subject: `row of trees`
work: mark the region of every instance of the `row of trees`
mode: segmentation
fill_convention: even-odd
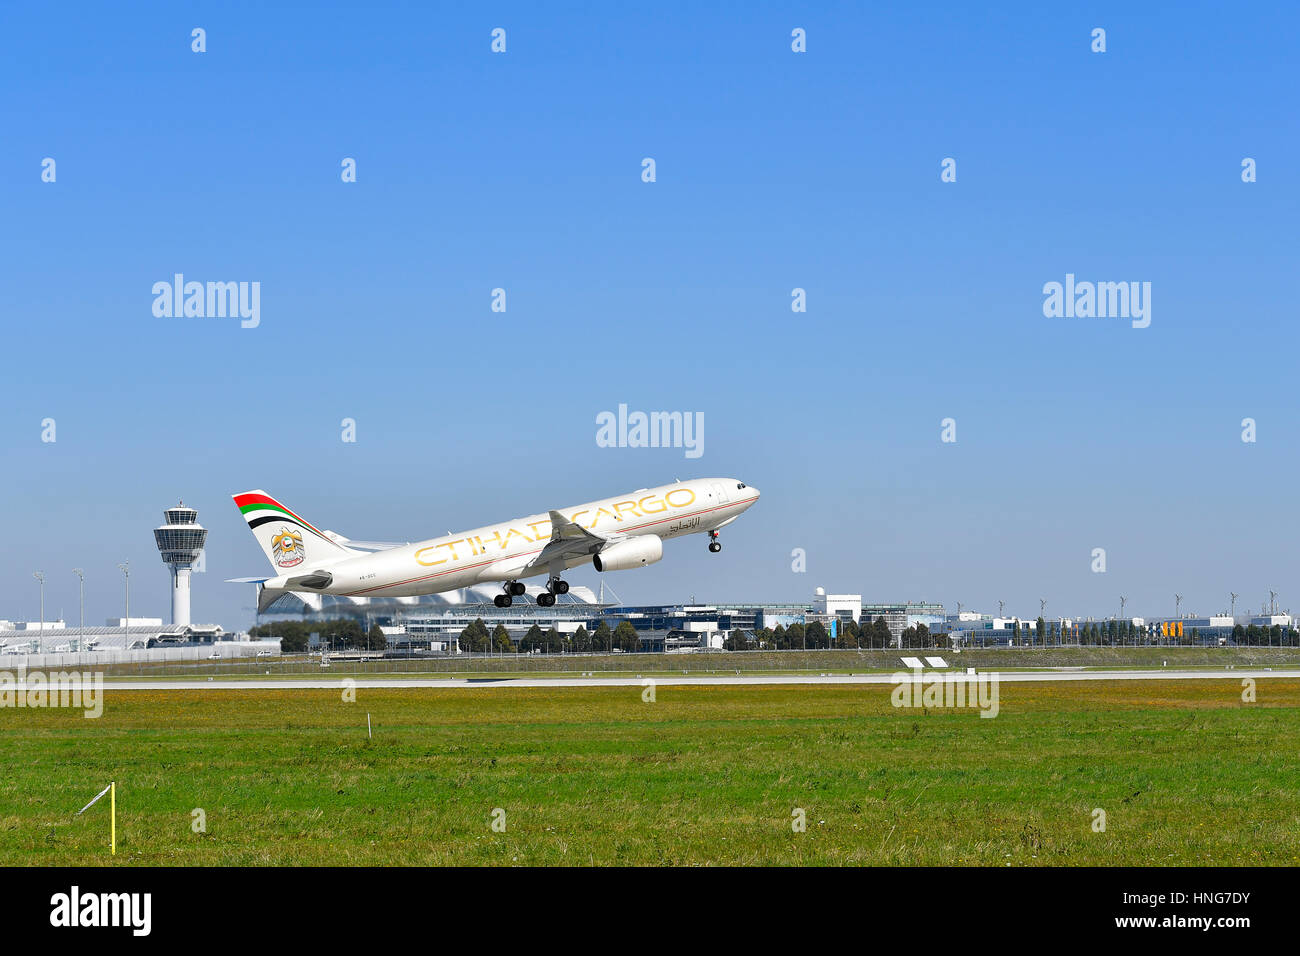
[[[282,651],[289,653],[307,651],[311,633],[318,633],[322,644],[328,647],[377,650],[382,651],[386,646],[385,636],[377,624],[367,634],[360,623],[352,620],[337,619],[320,621],[288,621],[259,625],[249,629],[250,638],[280,638]]]
[[[1247,627],[1238,624],[1233,627],[1232,638],[1235,644],[1251,646],[1276,646],[1295,647],[1300,646],[1300,632],[1294,628],[1275,625],[1268,627],[1251,624]]]
[[[460,650],[468,652],[487,653],[541,652],[546,653],[579,653],[610,652],[616,649],[626,652],[636,652],[640,646],[639,636],[633,625],[625,620],[612,630],[604,620],[592,631],[580,626],[573,634],[562,634],[553,627],[544,631],[535,623],[518,642],[512,640],[507,629],[499,623],[490,634],[484,621],[480,618],[465,627],[459,638]]]
[[[517,643],[500,623],[491,632],[481,617],[465,627],[460,636],[460,649],[467,652],[586,653],[613,651],[636,652],[641,646],[635,626],[625,620],[612,630],[604,620],[591,632],[584,627],[569,635],[534,624]],[[748,632],[733,629],[723,645],[728,650],[763,650],[889,648],[893,638],[883,616],[872,620],[842,622],[834,641],[820,621]],[[386,647],[385,636],[377,624],[368,633],[354,620],[299,621],[258,625],[249,630],[254,638],[279,638],[286,653],[307,651],[310,634],[318,632],[322,644],[329,647],[383,651]],[[1201,642],[1196,628],[1188,628],[1181,638],[1151,637],[1144,628],[1122,619],[1081,624],[1076,632],[1078,645],[1113,645],[1159,643],[1194,645]],[[1232,642],[1244,646],[1300,646],[1300,633],[1294,627],[1237,625],[1232,629]],[[942,648],[948,645],[947,635],[931,632],[924,623],[903,630],[901,647],[911,649]],[[1033,625],[1014,623],[1012,637],[1018,644],[1039,645],[1062,640],[1060,635],[1052,634],[1041,616]],[[1064,643],[1075,643],[1075,634],[1066,634]]]
[[[795,623],[788,628],[780,625],[773,629],[760,628],[752,632],[732,630],[726,639],[724,647],[729,650],[767,650],[883,648],[891,646],[892,636],[884,617],[877,617],[875,621],[864,621],[861,625],[850,620],[841,623],[836,637],[832,640],[825,626],[817,620],[806,625]],[[923,624],[918,628],[927,638],[929,633]],[[918,629],[908,628],[916,640]]]

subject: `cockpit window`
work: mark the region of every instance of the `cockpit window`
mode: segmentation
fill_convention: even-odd
[[[743,483],[738,483],[737,486],[738,489],[743,489],[747,486]]]

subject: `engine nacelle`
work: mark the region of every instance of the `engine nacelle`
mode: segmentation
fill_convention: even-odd
[[[594,556],[593,563],[598,571],[626,570],[645,566],[659,561],[663,554],[663,541],[658,535],[647,534],[613,544]]]

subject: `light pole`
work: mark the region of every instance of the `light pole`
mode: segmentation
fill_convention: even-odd
[[[1123,621],[1125,617],[1124,613],[1127,600],[1126,596],[1120,595],[1120,610],[1121,642],[1121,646],[1123,643]],[[1137,645],[1136,634],[1135,636],[1135,646]]]
[[[43,598],[45,575],[43,571],[36,571],[33,575],[40,585],[40,620],[38,642],[38,653],[43,653],[44,614],[43,607]]]
[[[1175,594],[1176,602],[1176,612],[1175,616],[1176,622],[1181,619],[1179,609],[1181,603],[1182,595],[1178,594]]]
[[[125,616],[123,624],[124,643],[123,650],[129,650],[129,560],[116,566],[123,571],[125,582]]]
[[[79,653],[84,650],[84,571],[80,568],[74,568],[73,571],[79,578],[80,618],[77,649]]]

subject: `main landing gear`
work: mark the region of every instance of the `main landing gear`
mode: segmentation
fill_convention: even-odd
[[[717,540],[719,536],[719,532],[715,530],[708,532],[710,540],[708,547],[709,551],[713,553],[721,552],[722,544]]]
[[[550,607],[555,605],[557,595],[568,593],[570,588],[569,584],[558,578],[551,578],[548,582],[546,590],[537,595],[536,601],[539,606]],[[494,605],[499,608],[508,608],[512,606],[514,598],[526,594],[526,586],[520,581],[508,581],[503,586],[504,593],[494,596]]]
[[[514,596],[522,596],[526,591],[525,585],[517,581],[509,581],[504,584],[504,593],[494,597],[494,604],[499,608],[507,608],[512,606]]]
[[[547,590],[537,596],[537,602],[539,606],[546,607],[550,607],[555,605],[557,595],[568,593],[569,589],[569,584],[558,578],[552,578],[548,581]]]

